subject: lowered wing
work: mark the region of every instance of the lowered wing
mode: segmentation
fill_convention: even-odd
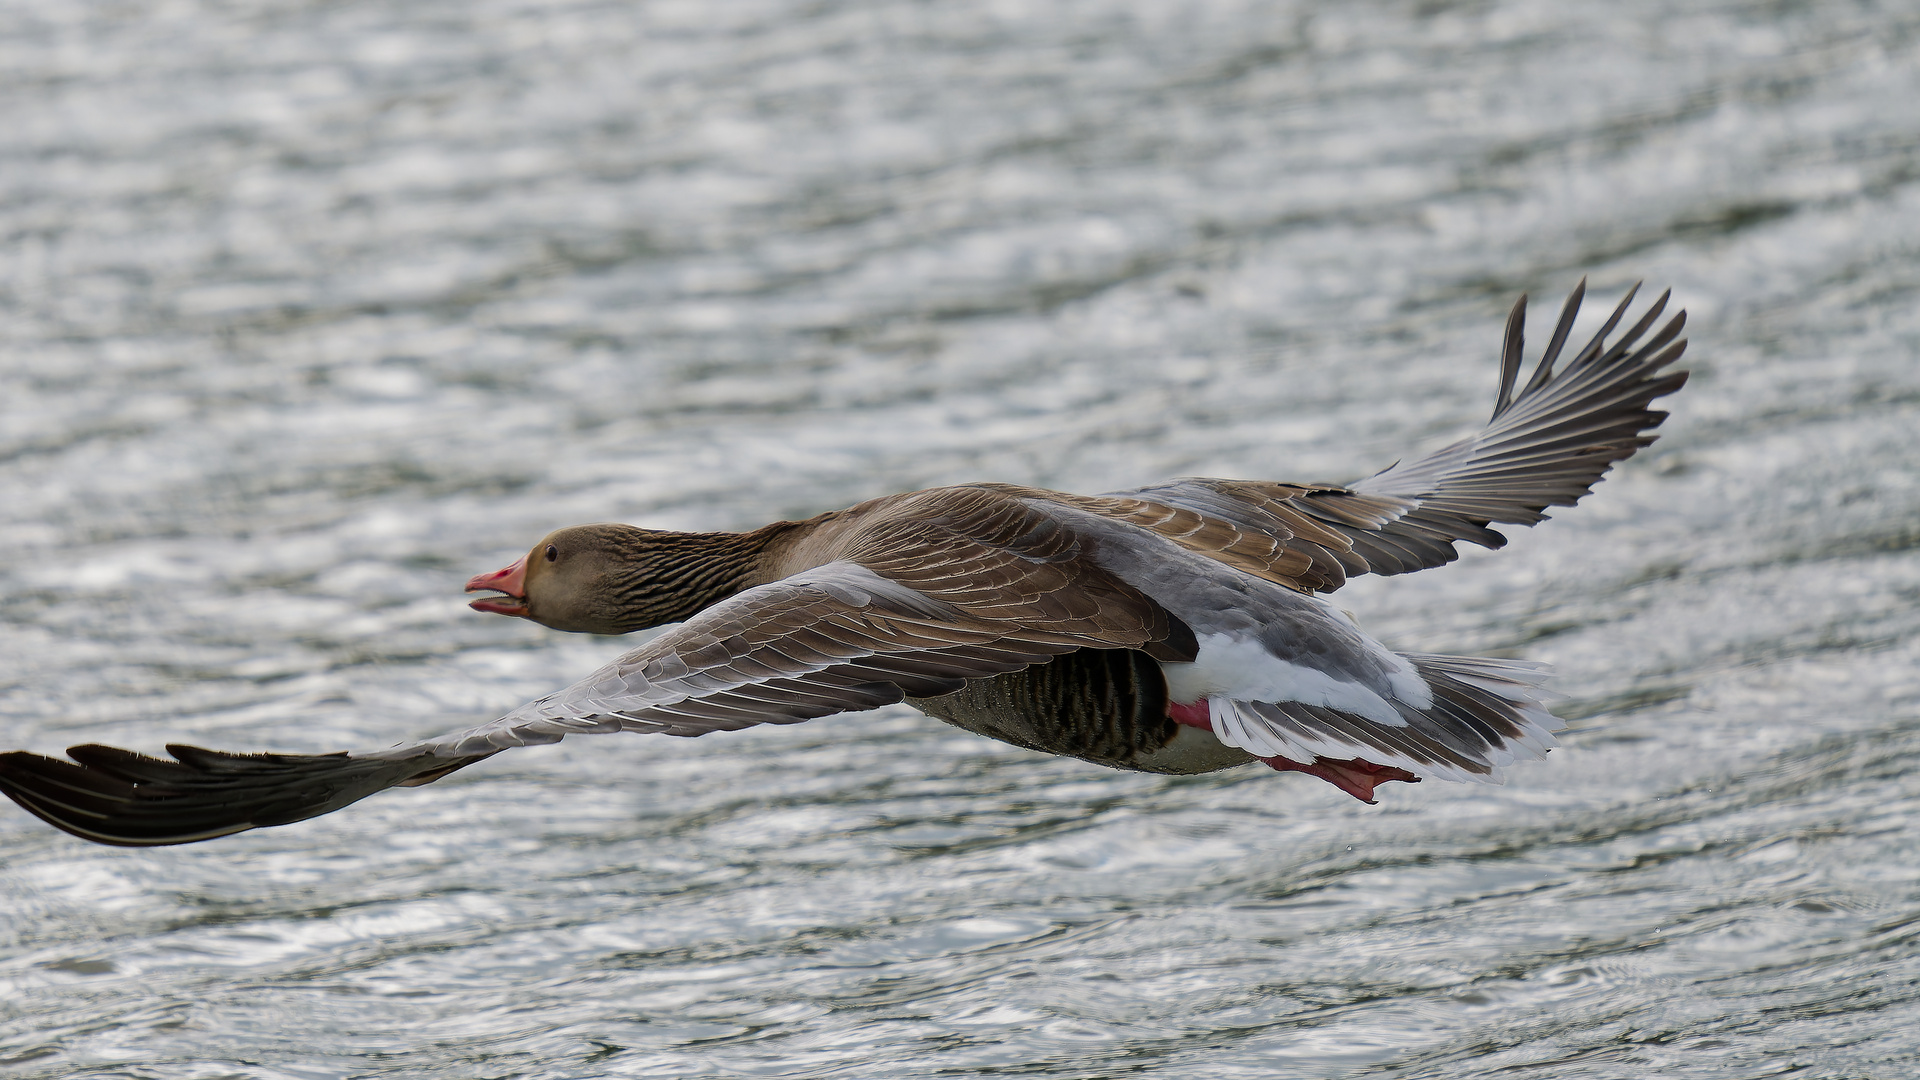
[[[0,753],[0,791],[41,819],[81,838],[129,847],[185,843],[326,814],[388,787],[421,785],[504,749],[558,741],[567,735],[639,732],[690,736],[766,723],[789,723],[959,690],[967,680],[1016,671],[1080,648],[1139,649],[1191,657],[1192,633],[1152,601],[1092,565],[1079,537],[1039,512],[985,489],[944,489],[951,493],[912,529],[918,550],[882,535],[871,537],[876,567],[841,560],[736,594],[670,629],[566,689],[522,706],[494,721],[410,745],[369,753],[317,755],[239,754],[170,745],[171,761],[102,745],[74,746],[66,761],[26,752]]]

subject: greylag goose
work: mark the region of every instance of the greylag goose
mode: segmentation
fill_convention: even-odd
[[[507,749],[587,734],[638,732],[692,736],[768,723],[792,723],[900,702],[984,736],[1113,768],[1193,774],[1253,763],[1314,775],[1369,803],[1378,783],[1435,778],[1499,783],[1504,765],[1546,754],[1560,725],[1547,709],[1542,666],[1520,661],[1392,652],[1322,596],[1356,574],[1400,574],[1452,562],[1460,540],[1497,549],[1506,539],[1490,525],[1538,523],[1546,507],[1574,505],[1613,464],[1649,444],[1665,415],[1649,403],[1682,387],[1687,373],[1664,371],[1683,353],[1683,311],[1650,336],[1668,295],[1610,344],[1634,291],[1565,366],[1556,367],[1584,293],[1584,281],[1568,299],[1539,364],[1520,387],[1524,295],[1507,320],[1498,393],[1490,423],[1476,435],[1346,486],[1193,478],[1093,497],[987,482],[917,491],[743,533],[676,533],[605,524],[559,529],[510,567],[469,581],[475,608],[570,631],[615,634],[678,623],[570,687],[528,703],[491,722],[388,750],[320,755],[237,754],[171,744],[169,761],[103,745],[73,746],[67,761],[19,751],[0,755],[0,790],[44,821],[89,841],[134,846],[186,843],[326,814],[388,787],[422,785]]]

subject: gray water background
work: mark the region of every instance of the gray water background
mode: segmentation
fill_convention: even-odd
[[[0,1073],[24,1078],[641,1077],[1908,1077],[1920,1075],[1920,366],[1920,10],[1870,4],[1132,3],[30,2],[6,0],[0,34],[0,747],[54,752],[76,742],[314,752],[383,746],[479,720],[568,682],[627,646],[466,611],[459,587],[559,525],[598,520],[730,530],[924,485],[987,479],[1099,492],[1184,474],[1347,480],[1470,431],[1490,411],[1501,317],[1517,292],[1534,292],[1533,342],[1582,273],[1603,304],[1643,277],[1689,310],[1692,376],[1660,441],[1555,520],[1443,570],[1351,585],[1339,601],[1396,648],[1530,657],[1557,665],[1568,747],[1499,788],[1389,785],[1369,808],[1312,779],[1252,768],[1188,779],[1117,773],[977,739],[901,709],[691,740],[601,737],[517,752],[319,820],[183,848],[127,851],[82,844],[0,802]]]

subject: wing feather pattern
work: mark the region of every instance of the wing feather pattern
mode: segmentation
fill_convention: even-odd
[[[179,744],[166,747],[176,760],[159,759],[104,745],[82,745],[68,749],[71,762],[23,752],[0,753],[0,790],[43,821],[81,838],[118,846],[149,846],[188,843],[264,826],[285,824],[331,812],[388,787],[425,783],[479,760],[487,754],[447,758],[365,759],[343,753],[322,755],[232,754]]]

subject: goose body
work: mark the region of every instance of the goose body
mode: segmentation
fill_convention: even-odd
[[[1664,415],[1648,405],[1684,384],[1686,373],[1665,371],[1684,351],[1682,312],[1653,333],[1665,295],[1614,343],[1607,340],[1630,306],[1631,291],[1591,341],[1555,370],[1584,290],[1570,296],[1544,355],[1525,387],[1518,387],[1524,296],[1509,318],[1494,417],[1479,434],[1347,486],[1194,478],[1091,497],[991,482],[916,491],[746,533],[668,533],[620,525],[575,526],[550,534],[511,567],[471,579],[475,608],[573,631],[612,633],[677,624],[582,680],[488,723],[386,750],[333,755],[244,755],[171,745],[172,761],[93,744],[68,749],[69,762],[20,751],[0,755],[0,791],[53,825],[90,840],[131,846],[187,842],[324,814],[388,787],[424,784],[502,750],[583,734],[646,732],[689,736],[768,723],[789,723],[899,702],[981,735],[1110,767],[1165,773],[1201,773],[1255,762],[1317,776],[1370,803],[1378,783],[1436,778],[1497,783],[1512,761],[1543,756],[1554,744],[1542,667],[1521,661],[1395,653],[1324,598],[1356,573],[1398,574],[1452,562],[1457,541],[1501,547],[1494,524],[1534,524],[1549,506],[1575,504],[1612,464],[1647,444]]]

